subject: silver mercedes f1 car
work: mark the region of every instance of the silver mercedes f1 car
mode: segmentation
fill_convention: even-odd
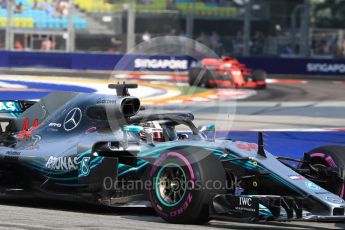
[[[211,219],[246,221],[275,220],[345,221],[344,185],[344,161],[343,147],[328,147],[317,149],[305,154],[303,160],[298,160],[275,156],[264,149],[263,134],[258,133],[258,143],[249,143],[227,139],[215,139],[215,125],[196,126],[193,122],[194,116],[188,113],[144,113],[139,99],[130,95],[128,89],[138,87],[132,84],[110,84],[117,95],[106,95],[63,92],[55,92],[37,102],[21,101],[1,101],[0,115],[1,119],[0,162],[0,191],[3,196],[28,196],[86,202],[112,206],[124,206],[139,205],[152,206],[159,216],[171,223],[190,224],[204,223]],[[188,128],[189,132],[178,132],[180,126]],[[299,166],[292,166],[291,162],[297,162]]]

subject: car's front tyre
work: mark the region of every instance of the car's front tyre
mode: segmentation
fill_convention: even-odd
[[[209,206],[213,194],[225,193],[226,189],[226,181],[225,172],[221,163],[216,157],[204,150],[192,147],[188,148],[169,151],[160,156],[155,162],[151,169],[149,174],[151,182],[151,186],[148,192],[151,203],[158,215],[170,223],[187,224],[198,224],[208,222],[209,218]]]
[[[345,169],[345,146],[323,146],[314,149],[305,154],[304,160],[308,162],[316,167],[322,166],[326,168],[332,168],[336,169],[337,167],[340,171]],[[341,198],[345,199],[345,185],[344,181],[339,178],[338,180],[326,183],[323,187],[333,193],[338,194]],[[302,167],[303,169],[303,164]]]

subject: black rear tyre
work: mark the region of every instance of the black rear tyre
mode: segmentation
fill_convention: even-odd
[[[189,80],[189,84],[190,86],[194,86],[201,87],[203,84],[205,80],[204,78],[204,74],[205,70],[199,67],[192,67],[191,69],[190,67],[188,74]]]
[[[202,87],[210,88],[214,88],[214,85],[210,83],[210,80],[215,79],[215,76],[214,72],[208,69],[199,67],[192,67],[194,68],[190,68],[188,75],[189,79],[188,78],[190,87],[191,86]]]
[[[149,176],[152,183],[148,193],[152,205],[158,215],[170,223],[187,224],[199,224],[209,222],[209,205],[211,201],[211,194],[218,194],[225,193],[226,189],[226,179],[225,172],[221,163],[215,156],[204,150],[192,146],[187,148],[172,150],[160,156],[156,161],[150,171]]]
[[[266,82],[267,76],[267,72],[263,70],[255,70],[253,73],[253,74],[252,78],[254,82]],[[257,88],[258,89],[264,89],[266,88],[266,84],[262,85],[258,85]]]
[[[316,165],[318,164],[323,165],[330,168],[345,168],[345,146],[323,146],[314,149],[310,151],[306,154],[308,159],[304,159],[310,161],[312,165]],[[324,187],[331,192],[337,194],[342,198],[345,198],[345,185],[343,181],[339,180],[340,181],[331,182],[327,183]]]
[[[207,70],[206,72],[205,70],[204,76],[204,80],[205,78],[204,84],[206,88],[219,88],[217,83],[211,83],[211,81],[215,81],[217,79],[216,74],[215,72],[211,70]]]

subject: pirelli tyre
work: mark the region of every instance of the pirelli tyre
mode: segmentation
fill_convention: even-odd
[[[253,73],[252,78],[254,82],[261,83],[261,84],[257,85],[256,89],[265,89],[266,87],[267,72],[263,70],[255,70]],[[262,84],[263,82],[265,84]]]
[[[208,88],[219,88],[218,84],[216,80],[218,79],[216,78],[219,78],[215,72],[211,70],[207,70],[204,75],[205,83],[205,87]]]
[[[345,146],[322,146],[324,147],[319,147],[312,150],[305,154],[305,161],[309,161],[313,165],[317,167],[321,165],[329,168],[338,168],[340,173],[345,169]],[[344,181],[339,178],[334,181],[328,181],[323,187],[331,192],[337,194],[344,199],[345,197],[345,186]],[[341,177],[343,175],[338,175]]]
[[[189,81],[189,85],[192,86],[196,86],[201,87],[203,85],[204,81],[204,74],[206,70],[200,67],[193,67],[191,68],[190,68],[188,73]]]
[[[209,206],[212,199],[211,194],[221,194],[226,192],[226,179],[225,172],[221,163],[216,157],[204,150],[193,147],[187,147],[189,148],[177,149],[166,152],[157,159],[151,169],[149,174],[151,182],[151,187],[148,192],[149,198],[153,207],[159,216],[171,223],[182,224],[199,224],[209,222]]]

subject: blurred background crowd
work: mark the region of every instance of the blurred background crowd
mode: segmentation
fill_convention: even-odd
[[[345,57],[345,1],[339,0],[0,0],[0,48],[8,50],[53,51],[63,52],[70,51],[123,53],[140,42],[148,42],[156,37],[168,35],[177,36],[194,39],[202,43],[220,54],[226,54],[238,56],[278,56]]]

